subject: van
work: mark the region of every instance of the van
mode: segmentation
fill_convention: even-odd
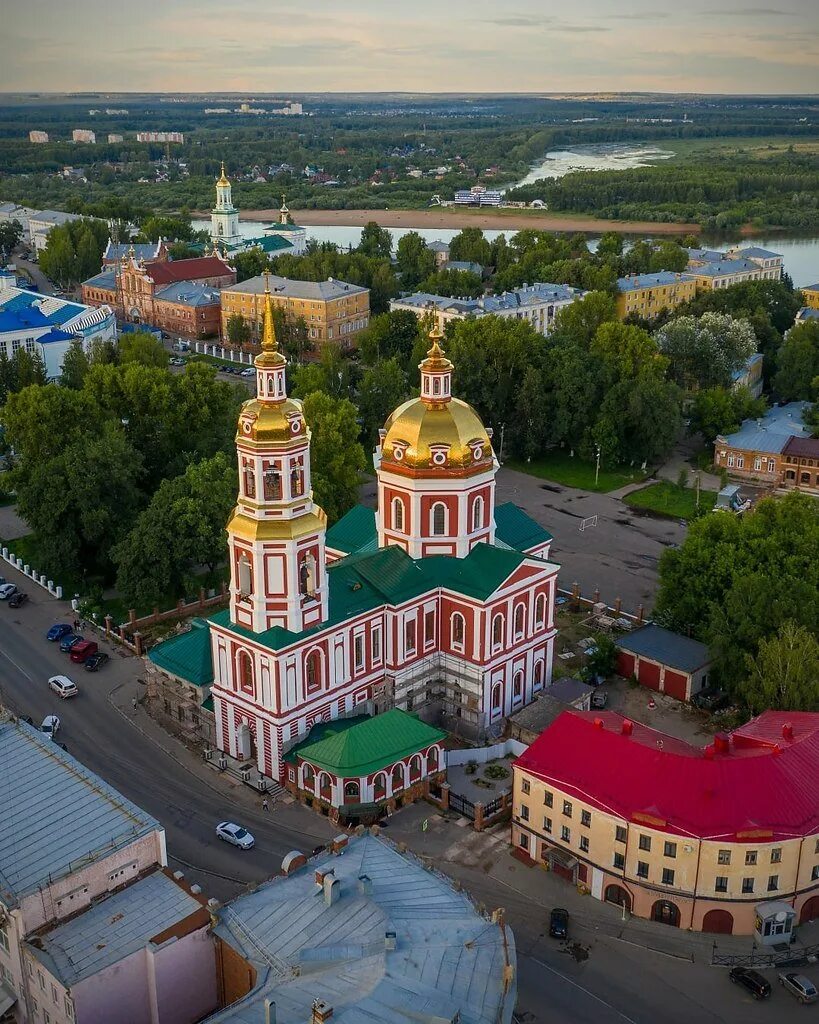
[[[98,653],[98,644],[93,641],[82,639],[70,649],[70,661],[77,663],[83,663],[92,655]]]

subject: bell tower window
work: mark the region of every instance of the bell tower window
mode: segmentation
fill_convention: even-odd
[[[302,558],[299,567],[299,583],[300,593],[304,596],[312,596],[315,594],[316,574],[315,568],[316,564],[314,556],[310,552],[306,552]]]
[[[252,580],[252,571],[250,561],[246,553],[243,552],[238,559],[238,579],[240,595],[245,596],[251,595],[253,591]]]
[[[274,467],[265,470],[263,477],[264,485],[264,496],[266,500],[280,500],[282,496],[281,489],[281,475],[278,469]]]
[[[255,474],[253,464],[245,464],[243,472],[244,487],[245,495],[249,498],[255,498],[256,494],[255,481]]]
[[[304,490],[304,476],[303,471],[300,465],[297,464],[292,467],[290,476],[291,494],[294,498],[302,495]]]
[[[392,512],[393,528],[398,532],[404,532],[404,505],[400,498],[397,497],[393,499],[392,506]]]

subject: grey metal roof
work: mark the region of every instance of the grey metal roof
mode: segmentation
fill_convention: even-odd
[[[53,225],[61,225],[70,222],[82,219],[82,215],[67,213],[63,211],[45,210],[32,212],[29,216],[29,222],[40,223],[49,223]]]
[[[197,282],[185,281],[166,285],[155,292],[154,298],[161,300],[194,307],[220,304],[220,290]]]
[[[270,274],[269,278],[271,291],[282,296],[312,300],[328,300],[340,298],[349,295],[368,291],[367,288],[333,279],[318,282],[294,280]],[[255,294],[263,294],[265,290],[265,277],[260,275],[222,290],[229,293],[240,292]]]
[[[774,454],[780,452],[790,436],[806,437],[810,433],[803,421],[803,416],[810,403],[802,401],[789,403],[784,406],[773,406],[760,420],[746,420],[736,433],[717,437],[717,442],[733,448]]]
[[[145,947],[152,939],[201,909],[201,904],[172,879],[159,870],[137,881],[42,935],[28,949],[68,988],[85,978],[115,964]]]
[[[452,270],[460,272],[469,272],[481,276],[483,272],[483,268],[481,264],[473,261],[447,261],[443,268],[447,270]]]
[[[757,246],[748,246],[750,247],[740,248],[736,247],[730,250],[730,252],[736,254],[738,258],[782,258],[782,254],[777,253]]]
[[[726,259],[726,253],[721,251],[689,247],[686,250],[691,260],[710,262],[719,262]]]
[[[650,623],[617,640],[618,649],[643,656],[669,667],[688,673],[693,672],[709,663],[712,659],[705,644]]]
[[[418,308],[423,308],[430,305],[443,312],[452,311],[479,316],[483,315],[517,310],[552,302],[569,302],[586,294],[582,290],[562,284],[536,282],[511,291],[474,298],[453,298],[428,293],[418,292],[399,298],[398,302]]]
[[[13,905],[40,886],[109,855],[140,837],[163,828],[156,820],[128,800],[33,727],[10,716],[0,717],[0,899],[8,905]]]
[[[448,253],[450,250],[450,243],[440,240],[432,240],[425,245],[430,250],[434,252]]]
[[[570,706],[577,702],[578,708],[582,706],[579,702],[589,695],[592,689],[589,685],[572,678],[564,677],[557,680],[528,705],[510,717],[510,722],[521,728],[539,734]]]
[[[157,258],[161,242],[133,243],[124,242],[115,244],[110,238],[103,256],[103,260],[114,260],[119,261],[124,257],[130,256],[132,247],[135,258],[144,260]]]
[[[750,260],[744,259],[726,259],[718,262],[710,261],[701,266],[695,267],[683,273],[687,277],[708,276],[721,276],[752,271],[759,272],[759,266]]]
[[[310,1018],[313,1001],[320,998],[333,1007],[333,1024],[428,1024],[437,1019],[451,1020],[459,1010],[462,1024],[509,1024],[515,999],[514,983],[504,998],[502,984],[504,963],[502,930],[477,913],[465,893],[456,892],[449,880],[431,871],[378,836],[366,835],[352,838],[341,856],[322,855],[292,877],[274,879],[254,892],[240,897],[218,912],[217,934],[257,966],[257,986],[243,999],[207,1019],[212,1024],[261,1024],[264,1018],[264,998],[275,1001],[277,1024],[302,1024]],[[314,879],[314,868],[333,868],[341,889],[339,900],[328,908]],[[359,877],[365,874],[372,884],[371,894],[359,892]],[[395,932],[396,950],[385,950],[385,932]],[[513,935],[506,929],[510,962],[515,963]]]

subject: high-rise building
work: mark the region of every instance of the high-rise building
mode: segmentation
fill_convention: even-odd
[[[96,136],[94,131],[82,129],[75,129],[72,134],[72,138],[75,143],[94,144],[96,143]]]

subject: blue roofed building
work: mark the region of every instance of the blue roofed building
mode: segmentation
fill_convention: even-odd
[[[656,273],[642,274],[619,278],[616,283],[617,289],[616,303],[618,316],[622,321],[628,317],[637,317],[641,319],[652,319],[665,310],[673,309],[694,298],[696,291],[695,281],[684,274],[666,271]]]
[[[0,354],[12,358],[20,348],[42,358],[48,379],[60,379],[65,354],[73,340],[79,339],[87,349],[96,342],[116,341],[116,322],[114,312],[108,305],[94,307],[53,296],[49,296],[16,287],[8,287],[0,291]]]
[[[478,910],[465,893],[381,836],[366,833],[352,838],[342,836],[332,844],[332,851],[309,861],[295,851],[285,859],[286,877],[278,877],[218,909],[215,933],[223,968],[221,986],[229,1005],[209,1019],[208,1024],[262,1024],[266,1020],[282,1024],[440,1024],[459,1021],[463,1024],[510,1024],[516,999],[516,954],[514,937],[500,910],[492,915]]]
[[[714,290],[753,280],[780,280],[783,272],[783,259],[782,255],[757,246],[735,246],[725,252],[698,248],[688,248],[689,262],[685,273],[696,280],[698,291]]]
[[[763,387],[763,370],[764,358],[762,353],[753,353],[743,366],[733,372],[731,384],[733,389],[745,388],[755,397],[760,397]]]
[[[811,432],[804,422],[804,415],[810,403],[800,401],[772,407],[761,418],[744,421],[739,430],[727,435],[717,435],[714,446],[714,463],[716,467],[726,469],[731,477],[779,487],[785,482],[785,462],[783,450],[790,438],[808,438]]]

